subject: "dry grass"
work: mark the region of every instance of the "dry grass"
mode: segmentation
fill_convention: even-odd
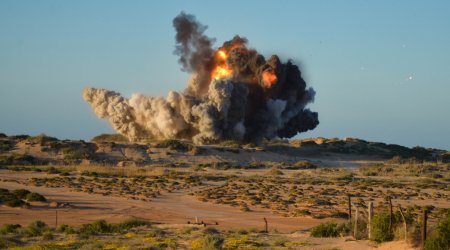
[[[131,166],[122,167],[114,166],[89,165],[88,165],[78,165],[74,166],[74,170],[81,173],[84,172],[88,172],[111,176],[124,177],[152,176],[158,176],[167,175],[169,171],[165,168],[160,166],[145,166],[141,167]]]

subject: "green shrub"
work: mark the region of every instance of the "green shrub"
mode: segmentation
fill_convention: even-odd
[[[104,220],[97,220],[92,223],[88,224],[84,224],[79,228],[78,233],[79,234],[82,236],[86,236],[97,235],[103,233],[110,233],[111,231],[111,226]]]
[[[23,200],[19,199],[9,199],[11,200],[7,200],[3,203],[7,206],[12,207],[20,207],[26,204]]]
[[[14,145],[14,143],[9,141],[0,141],[0,152],[3,151],[8,151],[12,149],[13,149]]]
[[[45,202],[47,201],[45,197],[42,195],[38,193],[34,193],[34,192],[32,193],[28,193],[25,198],[28,201],[36,201]]]
[[[313,237],[338,237],[340,233],[338,224],[333,222],[325,222],[327,223],[323,223],[313,228],[312,229],[310,235]]]
[[[447,218],[440,222],[438,226],[434,232],[428,238],[425,243],[424,248],[426,250],[446,250],[450,249],[450,217],[448,214]]]
[[[14,192],[11,192],[7,189],[0,189],[0,203],[2,203],[7,206],[13,207],[17,207],[25,205],[26,203],[19,198],[17,196]],[[19,195],[21,195],[20,193]]]
[[[25,199],[26,197],[30,192],[29,190],[23,189],[17,189],[19,190],[15,190],[10,193],[14,194],[18,199]]]
[[[30,155],[26,154],[14,154],[10,155],[4,155],[0,156],[0,165],[32,165],[36,163],[37,161],[37,159]]]
[[[150,226],[152,223],[149,221],[144,219],[136,218],[129,218],[122,222],[117,224],[113,224],[111,225],[112,229],[112,231],[119,232],[123,232],[135,227],[144,226]]]
[[[387,213],[378,213],[380,214],[375,214],[372,219],[371,225],[372,239],[370,240],[373,240],[379,243],[389,241],[393,239],[393,234],[389,229],[390,219],[390,215]]]
[[[5,224],[0,227],[0,234],[5,234],[16,233],[17,231],[21,226],[22,225],[16,224]]]
[[[178,140],[168,139],[169,140],[164,140],[159,142],[155,147],[160,148],[167,148],[171,150],[182,151],[187,151],[192,149],[192,145],[187,144],[182,142]]]
[[[113,233],[122,233],[127,231],[132,228],[142,226],[148,226],[152,223],[144,219],[134,218],[130,218],[120,223],[114,224],[107,223],[105,220],[97,220],[92,223],[88,224],[83,224],[77,231],[78,234],[84,237],[87,237],[93,235]]]
[[[42,236],[43,240],[50,240],[54,239],[54,236],[52,232],[50,231],[46,231],[44,232],[43,232]]]
[[[91,139],[92,142],[110,142],[121,143],[125,143],[129,142],[128,138],[120,134],[101,134],[97,136],[96,136]]]
[[[306,161],[302,160],[304,161],[299,161],[294,164],[295,165],[287,166],[286,169],[292,169],[296,170],[303,169],[316,169],[317,167],[317,166],[308,161]]]
[[[57,229],[58,232],[61,232],[67,234],[75,234],[76,232],[76,230],[72,227],[68,225],[64,224],[60,225]]]
[[[13,135],[8,137],[11,139],[16,140],[25,140],[29,138],[31,136],[27,135]]]
[[[201,241],[201,248],[199,249],[206,250],[212,250],[221,249],[222,244],[223,246],[224,239],[218,234],[206,234]]]
[[[67,147],[62,149],[61,152],[62,153],[65,160],[75,160],[84,159],[88,158],[86,154],[85,150],[81,149]]]
[[[43,232],[46,228],[47,230],[47,225],[43,222],[39,220],[37,220],[30,223],[25,230],[25,233],[29,236],[38,236],[42,235]]]
[[[13,238],[5,237],[0,236],[0,249],[8,249],[10,248],[18,245],[16,241],[18,241]]]
[[[345,219],[349,217],[348,215],[349,214],[345,212],[335,211],[336,212],[332,212],[332,214],[330,216],[334,218],[343,218]]]

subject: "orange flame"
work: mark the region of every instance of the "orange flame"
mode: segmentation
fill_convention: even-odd
[[[227,55],[223,50],[219,50],[217,53],[217,54],[222,60],[226,60],[228,56]]]
[[[223,49],[220,49],[216,51],[215,58],[215,65],[216,65],[212,72],[212,78],[216,79],[224,79],[228,78],[233,74],[233,70],[229,67],[227,63],[228,55]]]
[[[219,66],[218,66],[214,69],[213,74],[213,78],[216,79],[224,79],[230,77],[232,73],[232,70]]]
[[[276,76],[275,72],[271,71],[265,71],[262,73],[262,77],[263,81],[265,87],[269,88],[274,84],[275,84],[277,80],[277,76]]]

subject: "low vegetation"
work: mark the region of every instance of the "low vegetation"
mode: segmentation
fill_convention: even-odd
[[[256,230],[219,230],[211,227],[203,228],[203,226],[166,227],[143,219],[131,218],[120,223],[111,223],[101,220],[75,227],[62,225],[57,228],[50,227],[41,221],[35,221],[24,227],[14,224],[5,224],[0,227],[0,248],[29,249],[237,249],[274,249],[291,249],[297,246],[305,246],[310,243],[304,241],[300,242],[293,238],[284,237],[278,233],[267,233]]]
[[[158,148],[167,148],[171,150],[180,151],[188,151],[192,149],[194,147],[190,144],[188,144],[179,140],[169,139],[168,140],[164,140],[157,143],[156,143],[155,147]]]
[[[319,225],[313,228],[312,227],[311,233],[310,233],[312,237],[339,237],[342,231],[342,227],[336,223],[332,222],[328,222]]]
[[[100,143],[101,142],[106,142],[123,143],[127,143],[129,142],[128,138],[122,135],[118,134],[101,134],[92,138],[91,141],[94,142]]]
[[[27,202],[31,202],[38,201],[45,202],[46,198],[40,194],[36,193],[33,193],[29,191],[24,189],[20,189],[11,191],[7,189],[1,188],[0,189],[0,204],[2,204],[11,207],[28,207],[31,205]]]
[[[448,213],[446,218],[439,222],[439,223],[436,229],[428,238],[424,246],[424,250],[445,250],[450,249],[450,213]]]

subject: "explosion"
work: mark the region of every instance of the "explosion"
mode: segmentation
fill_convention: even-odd
[[[234,140],[259,143],[264,139],[281,138],[290,138],[299,133],[314,129],[319,124],[317,112],[313,112],[306,108],[307,104],[314,101],[315,91],[311,88],[307,88],[298,67],[290,61],[283,64],[275,54],[267,60],[255,50],[247,48],[248,40],[237,35],[217,49],[213,49],[214,40],[203,34],[207,27],[197,22],[194,16],[182,12],[172,21],[176,32],[176,46],[175,51],[183,70],[192,74],[187,87],[182,93],[171,91],[166,98],[145,96],[135,93],[128,99],[113,91],[88,87],[83,90],[83,97],[92,107],[98,117],[107,119],[116,131],[134,141],[149,139],[188,139],[197,144],[215,143],[222,140]]]

